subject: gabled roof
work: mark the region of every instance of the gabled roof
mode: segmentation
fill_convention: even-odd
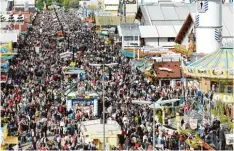
[[[151,26],[147,25],[145,26],[141,26],[135,25],[135,27],[132,27],[130,28],[131,25],[129,24],[124,25],[126,26],[117,26],[117,31],[118,29],[119,36],[138,36],[138,35],[142,38],[156,38],[160,37],[164,38],[171,37],[176,37],[176,34],[177,36],[181,27],[181,25],[169,25],[163,26],[159,25],[157,26],[153,25]]]
[[[141,34],[141,38],[152,38],[159,37],[159,36],[156,26],[139,26],[139,29]]]
[[[145,23],[148,25],[152,24],[153,25],[182,25],[187,16],[190,12],[196,12],[196,6],[195,4],[191,4],[173,3],[169,3],[171,4],[167,4],[141,5],[139,8],[136,17],[136,19],[140,19],[142,17],[147,21],[149,21]]]
[[[222,7],[222,25],[223,23],[222,34],[223,38],[233,38],[233,12],[230,8],[230,4],[223,4]],[[179,44],[181,44],[182,41],[189,28],[195,23],[195,13],[189,13],[182,26],[180,30],[178,36],[177,34],[175,42]],[[233,5],[232,3],[231,5]]]
[[[181,28],[180,29],[180,30],[176,37],[175,42],[179,44],[181,44],[184,38],[184,37],[189,29],[191,27],[195,20],[194,21],[195,16],[194,18],[195,15],[190,13],[189,14],[183,24]]]
[[[196,3],[189,4],[177,3],[172,3],[168,4],[159,4],[141,5],[138,9],[135,19],[139,19],[144,18],[145,22],[145,25],[182,25],[188,16],[189,13],[196,13]],[[225,29],[224,30],[229,33],[230,36],[233,36],[233,3],[222,4],[222,15],[223,25]]]

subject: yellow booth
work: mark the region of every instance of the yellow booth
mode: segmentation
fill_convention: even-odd
[[[1,150],[6,150],[8,145],[18,145],[18,137],[10,136],[8,136],[8,132],[7,125],[5,125],[5,126],[1,128],[0,136],[1,140]]]

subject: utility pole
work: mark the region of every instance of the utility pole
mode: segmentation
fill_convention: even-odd
[[[124,0],[124,14],[125,24],[126,22],[126,0]]]
[[[102,86],[102,92],[103,106],[103,150],[106,150],[106,146],[105,139],[106,135],[105,137],[105,99],[104,95],[105,97],[104,92],[105,92],[104,85],[104,81],[103,79]],[[92,63],[88,64],[91,66],[98,67],[102,67],[103,71],[102,75],[103,74],[104,77],[104,72],[105,66],[109,67],[118,65],[118,63],[101,64],[90,64]]]

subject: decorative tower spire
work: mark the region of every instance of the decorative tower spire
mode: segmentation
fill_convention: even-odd
[[[213,52],[217,50],[221,47],[222,39],[222,0],[197,0],[197,12],[195,20],[196,36],[196,52],[199,53],[203,53],[207,54]]]

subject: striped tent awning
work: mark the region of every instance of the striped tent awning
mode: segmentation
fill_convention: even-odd
[[[226,79],[233,79],[234,72],[234,54],[233,47],[222,47],[217,51],[213,53],[209,54],[202,58],[188,65],[186,65],[182,62],[183,69],[185,73],[185,74],[196,77],[205,77],[209,78]]]
[[[136,58],[137,56],[137,54],[133,52],[121,49],[120,52],[126,57],[132,58]]]
[[[4,56],[1,56],[1,60],[7,61],[8,60],[12,59],[14,56],[15,55],[8,55]]]

